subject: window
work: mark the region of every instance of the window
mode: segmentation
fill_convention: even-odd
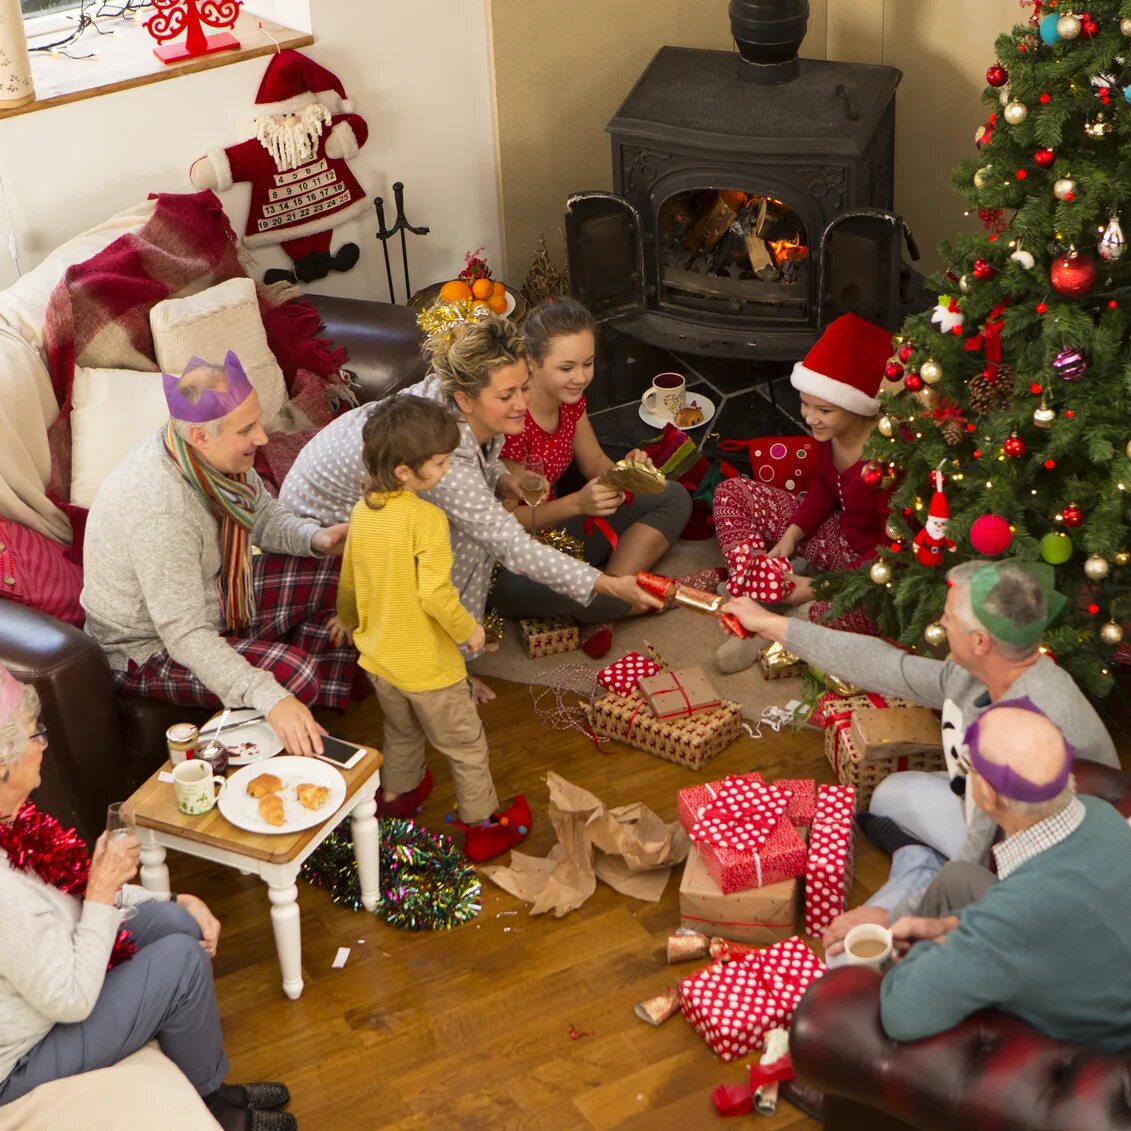
[[[25,17],[34,16],[64,11],[80,7],[80,0],[21,0],[21,10]]]

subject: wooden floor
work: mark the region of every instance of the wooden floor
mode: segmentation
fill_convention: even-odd
[[[264,886],[257,880],[170,853],[174,887],[203,896],[225,924],[215,970],[232,1080],[283,1079],[290,1085],[301,1131],[365,1131],[370,1128],[565,1131],[640,1127],[655,1131],[693,1131],[716,1120],[709,1093],[717,1084],[744,1082],[742,1062],[723,1064],[679,1015],[656,1029],[635,1018],[632,1005],[692,971],[695,965],[669,966],[662,952],[667,935],[678,926],[678,869],[658,905],[628,900],[601,884],[585,906],[561,919],[529,916],[522,904],[484,879],[483,909],[477,920],[450,932],[414,934],[390,928],[373,915],[341,909],[320,890],[300,884],[305,992],[296,1003],[282,996]],[[498,698],[484,709],[499,796],[525,791],[536,818],[526,849],[543,856],[554,842],[546,814],[546,773],[550,769],[591,790],[611,806],[642,800],[668,821],[675,818],[675,791],[695,782],[755,769],[770,778],[810,776],[833,780],[816,731],[741,740],[699,774],[613,744],[603,754],[578,732],[545,731],[534,715],[529,687],[497,682]],[[326,724],[352,738],[380,744],[379,713],[372,699]],[[855,906],[885,878],[888,860],[858,836]],[[440,830],[453,799],[446,765],[434,756],[435,791],[420,819]],[[818,1128],[783,1100],[773,1124],[778,1131]],[[352,948],[346,967],[330,969],[339,946]]]

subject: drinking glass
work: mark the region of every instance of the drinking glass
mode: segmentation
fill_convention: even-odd
[[[109,840],[113,841],[136,836],[136,825],[132,809],[124,802],[115,802],[108,805],[106,828]],[[137,908],[133,906],[120,906],[122,911],[122,923],[136,916]]]
[[[524,466],[520,482],[520,487],[525,501],[531,508],[531,532],[537,534],[536,506],[545,500],[549,492],[549,484],[545,472],[544,460],[539,459],[529,459],[524,462]]]

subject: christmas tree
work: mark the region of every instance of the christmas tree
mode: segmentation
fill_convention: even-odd
[[[952,182],[981,221],[981,229],[943,245],[938,306],[904,322],[886,373],[883,413],[866,449],[865,480],[879,485],[895,482],[888,538],[875,561],[855,572],[831,576],[835,612],[861,606],[883,632],[918,650],[946,639],[937,622],[946,597],[945,568],[968,559],[1012,557],[1054,564],[1058,589],[1070,599],[1041,644],[1091,695],[1102,696],[1112,688],[1112,662],[1131,608],[1131,266],[1119,220],[1131,191],[1131,0],[1092,0],[1086,13],[1036,0],[1028,23],[998,37],[986,76],[987,120],[976,130],[974,154],[955,169]],[[938,469],[951,514],[940,553],[922,554],[917,547],[938,528],[926,525]]]

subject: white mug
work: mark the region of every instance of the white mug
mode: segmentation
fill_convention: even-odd
[[[212,810],[220,793],[226,784],[226,779],[220,776],[214,776],[210,764],[202,759],[188,759],[175,766],[172,772],[174,788],[179,810],[187,815],[200,815]]]
[[[844,938],[845,964],[866,966],[881,972],[885,969],[891,959],[893,951],[893,942],[891,932],[886,928],[874,923],[865,923],[852,928]]]
[[[678,412],[686,406],[686,380],[682,375],[672,372],[658,374],[654,379],[650,389],[645,392],[642,398],[643,407],[649,412],[668,420],[674,420]]]

